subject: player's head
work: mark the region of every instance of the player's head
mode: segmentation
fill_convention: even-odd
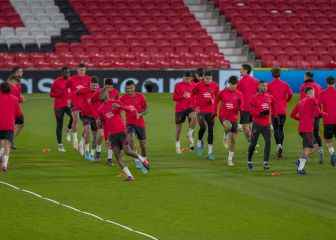
[[[64,66],[61,70],[61,74],[64,79],[68,79],[70,77],[71,73],[69,68],[65,66],[65,68]]]
[[[104,87],[109,89],[113,88],[113,80],[114,79],[109,78],[105,79],[104,83]]]
[[[11,91],[11,90],[10,86],[8,82],[4,82],[0,84],[0,89],[1,93],[6,94],[10,93]]]
[[[185,72],[183,76],[183,80],[187,82],[191,82],[193,79],[192,73],[190,72]]]
[[[314,97],[315,93],[314,94],[314,89],[312,87],[308,87],[304,89],[305,94],[309,97]]]
[[[155,83],[154,83],[151,81],[146,81],[144,85],[145,89],[146,89],[147,93],[151,93],[155,91],[157,87],[156,87]]]
[[[92,90],[95,90],[99,88],[99,78],[97,76],[93,76],[91,80],[90,87]]]
[[[238,80],[237,76],[230,76],[228,80],[228,87],[231,89],[235,89],[237,88]]]
[[[7,82],[13,84],[17,83],[17,77],[14,75],[10,75],[6,81]]]
[[[202,81],[204,77],[205,72],[204,69],[200,68],[199,69],[198,68],[194,74],[194,81],[197,82]]]
[[[23,69],[20,67],[14,67],[12,70],[12,75],[18,78],[18,79],[22,78],[23,74]]]
[[[241,75],[249,75],[251,73],[252,69],[251,65],[247,64],[242,64],[241,67],[240,71]]]
[[[259,81],[258,90],[259,92],[263,93],[267,92],[267,83],[264,81]]]
[[[279,78],[281,74],[281,69],[278,67],[274,67],[274,69],[273,67],[271,71],[273,78]]]
[[[77,70],[78,75],[82,76],[86,75],[86,71],[87,69],[85,65],[85,64],[82,63],[78,65]]]
[[[335,85],[335,78],[331,76],[330,76],[326,78],[327,85],[331,86],[334,85]]]
[[[213,81],[213,77],[211,72],[210,71],[206,71],[204,75],[204,82],[207,83],[211,83],[209,82]]]
[[[314,76],[315,75],[311,72],[309,71],[305,73],[304,77],[304,81],[312,81]]]
[[[130,80],[126,82],[126,88],[125,86],[126,90],[126,93],[130,95],[134,94],[136,87],[135,83],[133,82],[135,81]]]

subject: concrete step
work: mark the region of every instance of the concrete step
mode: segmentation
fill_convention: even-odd
[[[209,34],[210,33],[223,33],[224,31],[224,26],[207,26],[209,27],[205,27]]]
[[[246,56],[241,56],[241,55],[239,56],[225,55],[225,58],[229,60],[230,62],[235,63],[242,63],[248,61],[248,57]]]
[[[193,14],[195,15],[197,19],[207,19],[212,18],[214,17],[213,13],[209,12],[197,12]]]
[[[203,12],[207,11],[207,6],[205,5],[198,4],[196,5],[190,5],[189,8],[191,11],[198,12]]]
[[[216,41],[216,42],[220,49],[221,48],[235,48],[236,46],[236,41],[234,40],[218,40],[220,41]]]
[[[212,38],[215,40],[227,40],[231,39],[231,34],[229,33],[211,33]]]
[[[243,51],[243,49],[241,48],[220,48],[220,52],[224,54],[225,55],[242,55]]]
[[[185,3],[189,5],[196,5],[204,3],[204,0],[184,0]]]
[[[201,25],[204,26],[217,26],[218,24],[218,19],[214,18],[210,18],[212,19],[204,19],[200,20]]]

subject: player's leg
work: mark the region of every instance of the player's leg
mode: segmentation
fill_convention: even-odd
[[[118,144],[116,145],[111,143],[114,155],[117,163],[120,168],[126,176],[126,180],[129,181],[133,181],[134,179],[133,175],[132,174],[127,166],[123,160],[122,153],[122,146]]]
[[[77,148],[79,148],[78,141],[78,136],[77,129],[79,118],[79,111],[75,109],[72,112],[72,116],[73,120],[72,125],[72,136],[73,146],[76,150],[80,150]]]
[[[214,136],[214,127],[215,123],[214,118],[212,115],[213,114],[207,114],[206,117],[206,121],[208,132],[208,154],[207,159],[210,160],[214,160],[213,148]]]
[[[319,163],[322,164],[323,162],[323,153],[322,140],[320,136],[320,118],[315,118],[314,123],[314,132],[313,130],[314,142],[315,148],[316,148],[319,154]]]
[[[245,111],[244,110],[241,114],[241,116],[240,123],[241,123],[244,135],[246,138],[248,142],[250,142],[252,133],[251,134],[252,129],[251,126],[252,118],[250,113]]]
[[[145,128],[140,127],[136,127],[135,129],[135,133],[139,142],[141,156],[146,157],[147,157],[146,140],[146,132]]]
[[[264,170],[268,170],[269,168],[269,163],[271,147],[271,131],[269,126],[265,127],[262,127],[261,132],[264,139],[265,144],[264,149],[264,160],[263,164],[264,166]]]
[[[206,123],[204,114],[200,113],[198,115],[198,122],[199,126],[198,139],[196,146],[196,154],[199,156],[201,156],[203,152],[203,138],[206,131]]]
[[[232,126],[230,130],[227,134],[228,144],[228,164],[229,166],[233,166],[234,164],[234,159],[235,147],[238,130],[238,124],[236,123],[232,123]]]
[[[301,138],[302,136],[303,150],[302,155],[297,162],[297,172],[299,175],[303,175],[306,173],[304,167],[305,169],[306,162],[307,162],[310,155],[314,150],[314,140],[313,133],[300,133]]]
[[[13,131],[1,131],[0,136],[1,146],[0,148],[4,150],[0,150],[3,152],[1,157],[2,161],[1,167],[2,171],[7,171],[8,167],[9,158],[11,147],[11,140],[13,139],[14,135]]]
[[[61,152],[65,152],[64,146],[62,142],[63,127],[63,123],[65,111],[65,109],[55,109],[56,125],[56,135],[58,146],[58,151]]]
[[[71,142],[72,132],[73,117],[71,111],[72,110],[68,107],[65,108],[65,113],[69,118],[68,124],[67,125],[66,138],[68,142]]]
[[[91,153],[91,157],[95,160],[97,144],[98,132],[98,128],[97,124],[96,119],[95,119],[92,117],[90,117],[90,124],[92,136],[92,142]]]
[[[189,130],[188,128],[187,136],[189,143],[189,147],[192,151],[194,148],[194,138],[193,134],[194,130],[197,125],[197,113],[193,111],[188,115]]]
[[[24,126],[24,116],[22,115],[18,117],[15,120],[15,127],[13,139],[11,143],[11,145],[12,149],[16,149],[15,142],[14,144],[14,139],[20,134]]]
[[[135,130],[135,126],[133,125],[128,125],[127,128],[127,140],[129,147],[132,151],[136,152],[134,140]],[[141,169],[142,168],[142,164],[140,160],[136,157],[135,159],[134,157],[134,162],[136,166],[137,169]]]
[[[332,166],[336,166],[336,157],[335,150],[333,144],[333,139],[334,135],[336,132],[336,125],[324,125],[324,137],[326,145],[328,149],[328,151],[330,155],[330,161],[332,165]]]
[[[274,138],[277,146],[277,152],[278,158],[281,158],[282,150],[281,140],[280,133],[280,117],[272,117],[272,121],[273,131]]]
[[[176,152],[177,154],[181,154],[182,152],[181,148],[180,137],[182,130],[183,123],[185,122],[186,118],[186,113],[184,112],[178,112],[176,113],[175,114],[176,133]]]
[[[253,156],[258,140],[261,130],[261,126],[259,126],[255,124],[253,124],[252,127],[252,131],[251,140],[248,149],[248,168],[249,170],[253,170],[253,164],[252,160]]]
[[[89,117],[82,116],[83,126],[83,145],[82,143],[78,144],[80,145],[79,149],[81,154],[84,153],[84,156],[86,160],[92,160],[91,154],[90,151],[90,135],[91,121]],[[83,149],[82,145],[83,147],[84,145],[84,152],[82,151]]]

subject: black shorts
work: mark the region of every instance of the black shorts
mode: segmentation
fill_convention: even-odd
[[[130,124],[131,125],[127,125],[127,133],[130,134],[135,134],[139,140],[146,140],[146,133],[145,128]]]
[[[4,131],[0,131],[0,140],[9,140],[11,142],[13,141],[14,131],[10,130],[6,130]]]
[[[336,124],[329,124],[331,125],[327,124],[329,125],[324,125],[324,138],[328,140],[333,139],[331,138],[336,137]]]
[[[252,117],[251,113],[246,111],[242,111],[240,115],[240,124],[247,124],[252,123]]]
[[[193,112],[193,109],[189,108],[190,109],[187,109],[181,112],[176,112],[175,115],[175,123],[178,124],[184,123],[187,118],[189,115],[189,114]]]
[[[97,131],[98,129],[97,123],[95,118],[88,116],[84,116],[81,114],[80,113],[80,118],[84,125],[90,125],[92,131]]]
[[[230,122],[232,126],[229,132],[234,133],[238,133],[238,123],[236,122],[234,122],[227,120],[228,121]],[[220,121],[222,124],[223,126],[223,122],[226,121],[226,119],[220,119]]]
[[[127,145],[128,144],[127,140],[126,135],[123,131],[122,133],[113,134],[109,136],[109,141],[112,147],[119,147],[117,148],[122,149],[124,145]]]
[[[24,123],[24,116],[22,115],[18,117],[16,117],[15,122],[16,125],[23,125]]]
[[[314,139],[312,131],[311,133],[300,133],[300,135],[302,139],[303,148],[314,148]]]

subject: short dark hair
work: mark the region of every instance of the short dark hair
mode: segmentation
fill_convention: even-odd
[[[91,80],[91,83],[99,83],[99,78],[97,76],[93,76]]]
[[[192,73],[188,71],[184,73],[183,77],[192,77]]]
[[[259,83],[260,84],[262,84],[267,83],[263,80],[260,80]]]
[[[113,85],[113,79],[109,78],[107,78],[106,80],[105,78],[104,85],[109,85],[109,86]]]
[[[272,71],[272,75],[275,79],[276,78],[280,77],[281,71],[282,70],[278,67],[274,67],[273,69],[272,67],[271,73]]]
[[[205,72],[203,68],[199,68],[198,70],[197,68],[196,74],[198,74],[200,76],[204,76],[204,72]]]
[[[155,87],[153,82],[149,81],[147,81],[144,86],[147,92],[150,93],[154,91],[154,87]]]
[[[5,93],[10,93],[11,91],[10,84],[8,82],[4,82],[0,84],[0,90],[1,92],[7,94]]]
[[[236,76],[230,76],[228,80],[228,83],[232,85],[236,85],[238,82],[238,77]]]
[[[242,64],[242,68],[247,71],[248,74],[250,74],[252,70],[252,69],[251,65],[247,64]]]
[[[327,84],[330,85],[334,85],[335,83],[335,78],[331,76],[328,76],[326,79]]]
[[[69,68],[67,66],[63,66],[65,67],[62,67],[61,72],[62,76],[66,76],[69,72]]]
[[[78,66],[78,68],[86,68],[86,65],[84,63],[80,63]]]
[[[131,80],[129,80],[126,82],[126,86],[136,85],[135,84],[135,82]]]
[[[314,89],[312,87],[308,87],[304,89],[304,93],[306,93],[306,94],[310,91]]]
[[[212,75],[211,71],[206,71],[204,74],[204,76],[208,77],[212,76]]]
[[[314,75],[312,72],[309,71],[305,73],[305,76],[311,79],[315,76]]]
[[[13,67],[12,72],[12,74],[16,73],[19,69],[23,69],[22,68],[18,66],[14,66],[16,67]]]

